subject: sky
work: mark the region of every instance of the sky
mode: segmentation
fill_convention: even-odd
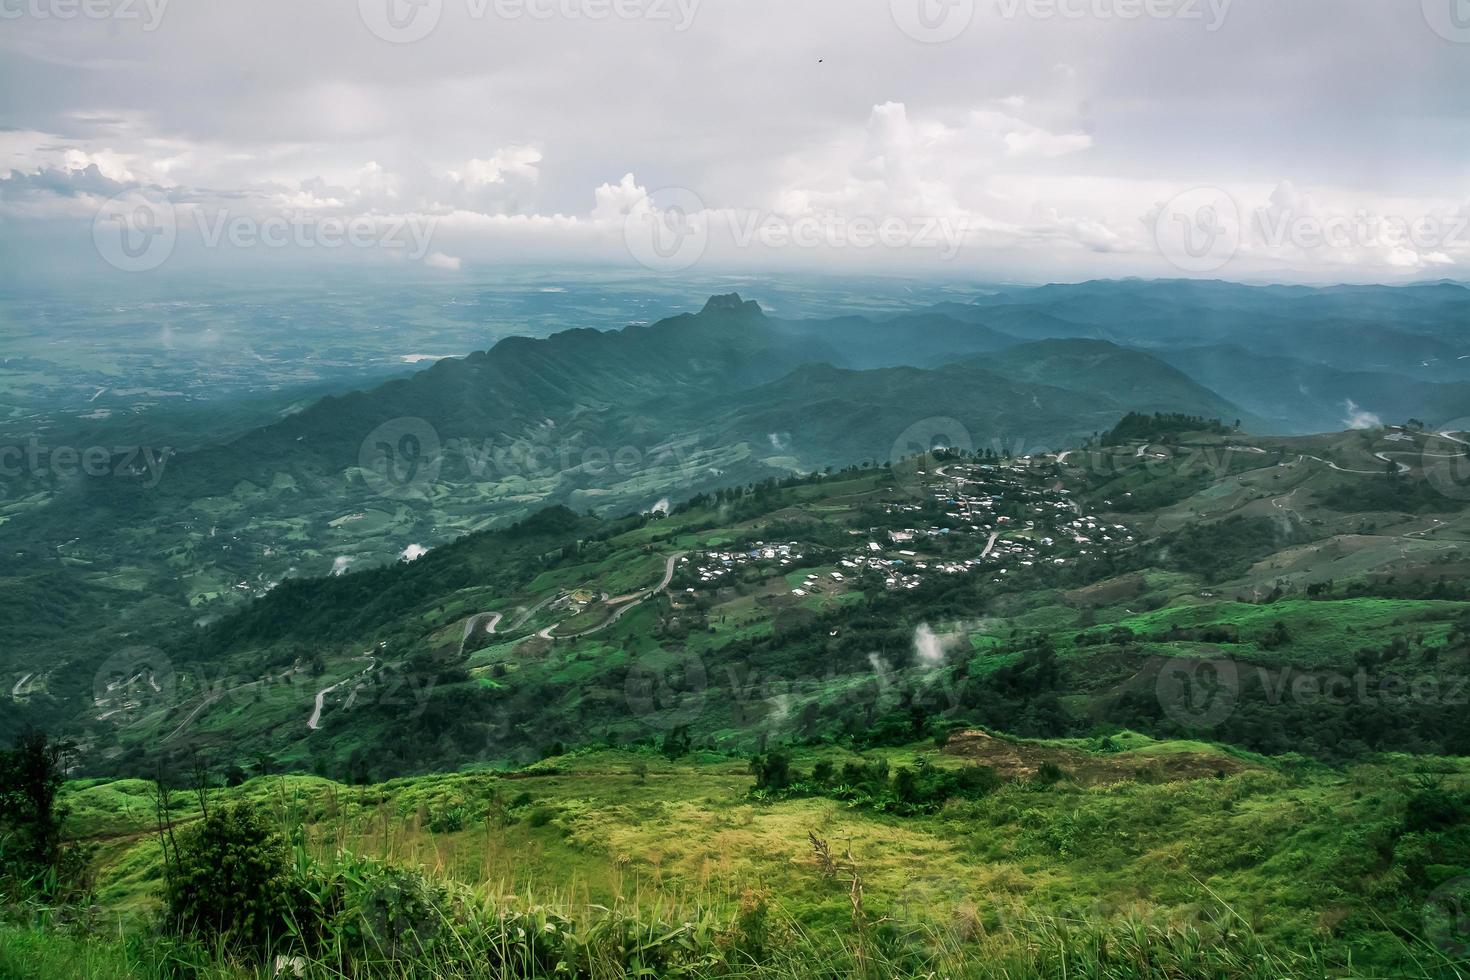
[[[1316,282],[1470,278],[1470,0],[0,0],[0,257],[13,272],[81,278],[315,262],[463,277],[513,263],[600,263],[674,275],[729,267],[891,272],[1034,282],[1131,275]]]

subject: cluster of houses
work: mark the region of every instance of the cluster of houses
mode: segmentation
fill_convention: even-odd
[[[1085,514],[1068,489],[1037,484],[1024,462],[1012,465],[958,464],[946,468],[929,490],[934,500],[954,522],[956,533],[986,536],[986,545],[976,557],[936,564],[939,571],[953,573],[988,569],[997,583],[1014,569],[1027,568],[1043,562],[1062,566],[1069,561],[1067,554],[1082,556],[1133,543],[1134,537],[1128,527]],[[894,509],[920,509],[910,503]]]
[[[772,543],[757,541],[743,548],[730,551],[710,551],[693,553],[680,559],[680,570],[692,572],[701,584],[718,586],[723,578],[746,567],[764,568],[773,571],[779,571],[793,565],[804,557],[798,542]],[[694,588],[686,588],[686,592],[695,592]]]
[[[984,573],[1001,583],[1005,576],[1041,564],[1063,565],[1074,558],[1131,544],[1135,538],[1128,527],[1085,514],[1067,489],[1036,484],[1025,465],[954,464],[933,475],[927,490],[943,515],[942,523],[926,526],[848,531],[858,541],[827,571],[811,571],[788,589],[797,598],[846,588],[865,573],[878,573],[889,590],[918,589],[927,575]],[[775,544],[757,541],[736,549],[698,552],[681,560],[701,586],[716,587],[743,568],[754,566],[776,573],[801,567],[803,554],[800,542]],[[885,505],[888,515],[934,514],[934,507],[906,501]],[[973,539],[974,548],[956,549],[954,542]],[[970,552],[957,558],[956,550]]]

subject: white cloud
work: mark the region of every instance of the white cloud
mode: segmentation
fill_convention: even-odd
[[[509,177],[535,183],[539,175],[537,167],[543,158],[539,149],[527,146],[515,146],[500,150],[487,159],[471,159],[461,171],[450,171],[449,176],[452,180],[471,186],[479,186],[505,183]]]
[[[420,43],[386,46],[361,23],[354,5],[303,5],[293,0],[256,0],[244,5],[173,4],[152,33],[122,22],[22,18],[8,23],[0,48],[10,85],[0,88],[0,221],[20,257],[71,247],[93,259],[87,223],[101,198],[134,185],[161,188],[178,204],[237,213],[304,212],[320,217],[437,217],[436,249],[474,264],[490,254],[630,262],[621,223],[669,186],[692,189],[714,215],[766,213],[833,226],[860,216],[943,220],[964,229],[964,249],[946,265],[933,251],[740,248],[712,239],[705,263],[806,261],[825,269],[906,262],[934,271],[1044,279],[1123,274],[1179,274],[1160,256],[1143,219],[1154,206],[1198,185],[1226,187],[1248,218],[1258,206],[1316,214],[1452,215],[1470,193],[1457,129],[1470,61],[1414,18],[1376,0],[1308,0],[1231,11],[1227,29],[1211,33],[1191,21],[1073,23],[981,14],[961,42],[920,46],[900,33],[884,3],[853,8],[843,0],[754,0],[701,7],[687,32],[653,20],[474,19],[463,4],[446,4],[437,31]],[[1277,248],[1254,237],[1219,275],[1229,278],[1401,278],[1468,275],[1470,244],[1448,241]],[[1207,99],[1177,78],[1230,78],[1229,94]],[[1302,47],[1330,18],[1333,44]],[[1310,191],[1275,195],[1281,176]]]
[[[462,263],[461,258],[453,256],[440,252],[432,252],[424,260],[424,264],[431,268],[449,271],[460,271]]]
[[[1363,430],[1379,428],[1383,426],[1381,418],[1378,414],[1364,410],[1351,399],[1346,399],[1345,404],[1346,417],[1341,421],[1346,429]]]
[[[616,185],[605,183],[594,190],[594,205],[591,215],[593,221],[614,223],[621,222],[637,208],[646,205],[648,198],[648,191],[643,187],[639,186],[633,173],[626,173]]]
[[[914,635],[914,643],[917,662],[921,667],[938,667],[944,663],[945,656],[941,640],[927,624],[920,624],[916,629]]]

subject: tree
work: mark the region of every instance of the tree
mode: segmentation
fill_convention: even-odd
[[[264,952],[272,940],[285,937],[298,890],[289,873],[286,847],[282,836],[268,826],[259,812],[249,804],[239,803],[212,811],[197,824],[180,834],[165,873],[165,902],[170,922],[178,932],[220,941],[234,948]]]
[[[31,873],[59,867],[63,851],[61,830],[67,811],[56,804],[57,793],[64,782],[68,763],[76,749],[70,741],[55,741],[39,730],[28,729],[17,738],[14,750],[0,754],[0,836],[8,836],[14,841],[12,855],[6,855],[4,843],[0,839],[0,864],[19,864],[21,871]]]
[[[672,760],[688,755],[692,747],[692,742],[689,731],[689,726],[683,725],[674,728],[665,733],[660,751],[666,758]]]
[[[778,750],[773,750],[766,754],[759,755],[752,759],[749,770],[756,778],[756,789],[780,791],[789,786],[793,779],[789,758]]]

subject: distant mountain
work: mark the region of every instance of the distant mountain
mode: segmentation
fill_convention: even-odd
[[[1016,345],[1024,338],[995,329],[982,322],[969,322],[936,310],[896,316],[877,321],[855,316],[831,320],[781,322],[778,327],[785,336],[806,338],[828,345],[834,353],[824,361],[838,366],[857,369],[900,366],[924,367]]]
[[[1240,417],[1248,430],[1259,421],[1235,404],[1150,353],[1118,346],[1105,340],[1047,340],[1010,348],[983,360],[988,369],[1017,381],[1051,385],[1113,401],[1146,413],[1180,411],[1180,405],[1190,405],[1189,414],[1229,421]]]
[[[850,462],[858,456],[886,455],[894,437],[910,424],[934,415],[959,419],[976,438],[1020,438],[1060,443],[1111,425],[1124,411],[1181,411],[1208,416],[1241,415],[1240,409],[1149,354],[1101,341],[1065,340],[1026,344],[990,328],[929,312],[883,320],[781,321],[765,316],[758,305],[734,295],[711,298],[702,311],[612,333],[574,329],[543,340],[511,338],[482,353],[440,362],[411,378],[348,396],[324,399],[307,410],[217,449],[178,457],[158,497],[162,505],[229,494],[237,486],[269,487],[286,476],[297,491],[340,497],[344,507],[354,503],[364,439],[393,419],[423,420],[442,446],[475,449],[551,445],[569,448],[647,446],[685,438],[710,451],[741,441],[754,444],[777,471]],[[470,475],[445,467],[442,480],[473,483]],[[957,358],[960,362],[927,369],[914,365]]]
[[[1341,370],[1329,365],[1281,356],[1255,353],[1233,344],[1157,351],[1160,358],[1266,420],[1260,432],[1328,431],[1349,425],[1355,412],[1368,412],[1388,423],[1399,423],[1413,417],[1435,426],[1470,416],[1470,382],[1429,382],[1387,372]]]
[[[947,304],[941,308],[946,315],[1028,338],[1088,337],[1153,350],[1232,344],[1257,353],[1322,363],[1347,371],[1387,371],[1426,381],[1470,380],[1470,342],[1464,327],[1470,320],[1470,289],[1448,282],[1393,288],[1377,286],[1344,286],[1322,289],[1300,286],[1255,286],[1200,280],[1121,280],[1007,289],[979,297],[970,304]]]
[[[1031,452],[1075,445],[1093,433],[1110,428],[1126,411],[1181,411],[1229,420],[1242,416],[1241,410],[1150,355],[1091,341],[1059,341],[1017,347],[929,370],[900,367],[855,372],[826,365],[809,365],[778,381],[745,392],[727,408],[727,417],[717,429],[717,441],[759,444],[767,456],[796,463],[807,469],[865,459],[889,460],[904,433],[929,422],[935,435],[964,436],[973,447]]]

